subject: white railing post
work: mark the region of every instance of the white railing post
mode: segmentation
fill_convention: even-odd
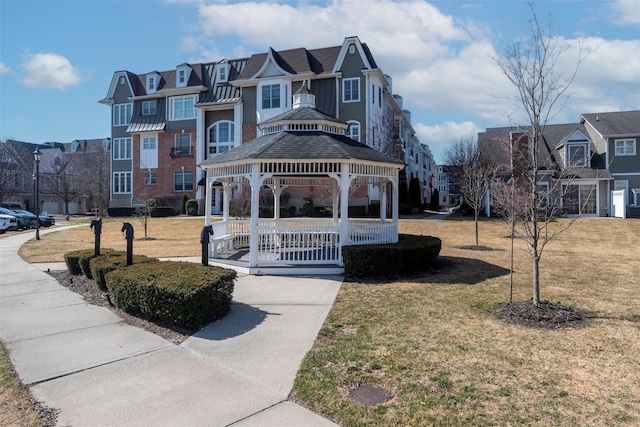
[[[259,164],[252,164],[252,171],[250,176],[251,198],[251,211],[250,234],[250,258],[249,267],[256,267],[258,260],[259,238],[259,193],[260,187]]]

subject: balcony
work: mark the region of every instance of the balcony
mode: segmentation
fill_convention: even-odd
[[[181,147],[175,147],[171,148],[171,150],[170,154],[171,158],[182,157],[193,157],[193,147],[189,146],[185,146]]]

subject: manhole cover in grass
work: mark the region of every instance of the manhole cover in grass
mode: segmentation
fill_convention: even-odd
[[[372,385],[365,384],[358,387],[358,388],[349,392],[349,397],[359,403],[368,406],[376,406],[390,400],[394,397],[391,392],[381,387]]]

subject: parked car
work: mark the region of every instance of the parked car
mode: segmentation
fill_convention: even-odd
[[[1,214],[0,215],[0,234],[2,234],[9,230],[17,230],[18,228],[18,223],[16,217],[11,215]]]
[[[40,215],[39,218],[40,226],[48,227],[55,225],[55,219],[48,215]],[[35,221],[36,215],[26,210],[17,209],[13,212],[27,216],[29,216],[32,220],[32,226],[34,229],[36,224]]]
[[[25,229],[30,228],[35,225],[35,219],[28,215],[18,213],[9,209],[5,208],[0,208],[0,213],[3,214],[13,216],[17,219],[18,225],[18,229]]]

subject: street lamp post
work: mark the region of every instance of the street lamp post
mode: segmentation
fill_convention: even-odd
[[[35,161],[36,167],[35,177],[36,185],[35,195],[36,215],[36,234],[35,239],[40,240],[39,230],[40,228],[40,222],[39,218],[40,214],[40,207],[39,173],[39,166],[42,156],[42,152],[36,147],[33,153]]]

